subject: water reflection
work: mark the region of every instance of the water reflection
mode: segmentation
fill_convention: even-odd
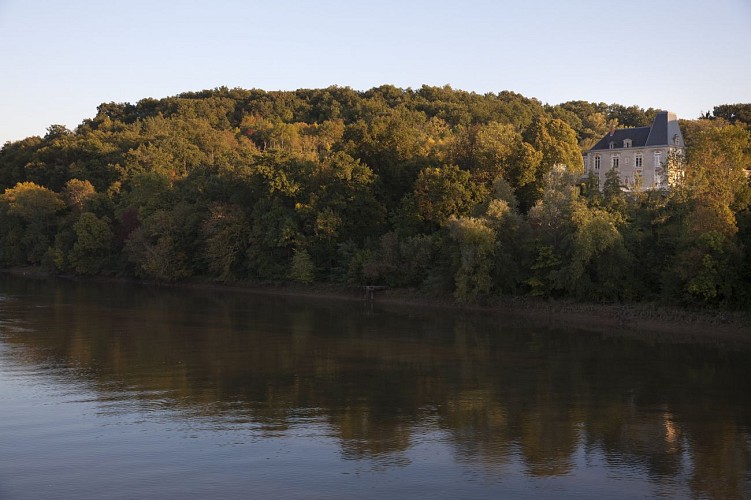
[[[595,464],[624,477],[643,476],[668,495],[676,484],[687,483],[695,496],[742,497],[750,493],[751,354],[745,347],[650,342],[625,334],[609,334],[529,324],[493,316],[379,305],[366,309],[361,302],[309,300],[216,291],[208,292],[23,280],[0,275],[0,337],[5,355],[50,377],[85,384],[96,396],[96,406],[102,414],[163,414],[217,430],[245,429],[250,439],[313,434],[336,440],[343,460],[370,460],[385,467],[404,467],[413,463],[409,451],[434,442],[449,445],[457,462],[477,465],[501,475],[520,462],[523,474],[531,478],[563,477]]]

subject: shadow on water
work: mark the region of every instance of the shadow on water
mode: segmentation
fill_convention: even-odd
[[[203,419],[215,426],[252,425],[260,435],[275,436],[306,425],[325,425],[346,460],[373,459],[396,467],[410,463],[407,451],[439,434],[451,445],[455,460],[498,471],[520,458],[526,475],[536,477],[562,476],[576,468],[582,448],[587,460],[600,460],[605,468],[636,470],[657,484],[686,480],[696,496],[739,497],[748,494],[751,465],[751,353],[746,345],[678,343],[642,334],[579,330],[494,315],[392,305],[218,291],[203,291],[22,279],[0,275],[0,344],[13,347],[12,356],[23,364],[48,367],[52,375],[60,366],[95,392],[101,411],[129,411],[135,403],[144,411],[171,411],[179,418]]]

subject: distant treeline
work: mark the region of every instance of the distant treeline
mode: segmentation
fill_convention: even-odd
[[[649,126],[658,110],[576,101],[550,106],[511,92],[481,95],[445,87],[423,87],[417,90],[384,86],[361,92],[342,87],[284,92],[220,88],[162,99],[144,99],[135,104],[106,103],[74,131],[53,124],[46,135],[4,144],[0,157],[0,266],[40,265],[62,273],[118,275],[168,282],[197,278],[227,282],[286,280],[417,288],[427,295],[452,293],[460,301],[477,301],[503,294],[567,297],[591,301],[652,301],[728,307],[751,306],[751,191],[748,174],[751,163],[751,104],[722,105],[698,120],[680,121],[687,145],[684,182],[672,190],[625,194],[612,174],[601,191],[595,179],[583,178],[582,151],[595,143],[611,126]]]

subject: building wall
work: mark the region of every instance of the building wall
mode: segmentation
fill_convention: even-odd
[[[607,172],[613,167],[613,158],[618,157],[618,168],[621,185],[627,186],[630,191],[636,188],[635,178],[638,170],[640,173],[642,190],[659,188],[663,187],[664,178],[663,171],[668,157],[671,151],[682,151],[682,147],[660,146],[650,147],[623,147],[604,150],[591,151],[585,154],[585,173],[595,172],[599,177],[600,189],[604,184]],[[640,154],[642,159],[641,168],[637,167],[637,158]],[[600,156],[600,166],[597,170],[595,158]],[[658,164],[656,161],[655,153],[660,153]]]

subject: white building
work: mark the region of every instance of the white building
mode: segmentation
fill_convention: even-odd
[[[619,129],[612,129],[597,144],[584,154],[585,171],[588,175],[591,171],[599,178],[600,188],[604,185],[607,172],[612,169],[618,170],[621,185],[625,190],[648,189],[656,189],[668,187],[683,173],[677,165],[672,165],[672,170],[668,170],[668,158],[681,158],[685,147],[676,114],[664,111],[657,114],[651,126]]]

